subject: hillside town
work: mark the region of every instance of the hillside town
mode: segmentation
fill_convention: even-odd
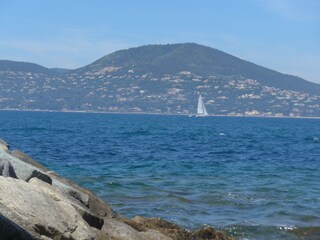
[[[151,73],[136,73],[134,69],[108,66],[101,69],[83,72],[77,71],[70,71],[64,74],[58,73],[44,73],[20,71],[0,71],[0,108],[4,110],[11,110],[15,109],[26,110],[80,111],[119,112],[146,113],[171,114],[195,114],[198,93],[203,95],[209,114],[214,115],[247,116],[255,116],[298,117],[302,116],[311,117],[320,117],[320,95],[313,95],[305,92],[279,88],[261,84],[258,80],[245,78],[240,75],[225,76],[221,75],[200,76],[189,71],[181,71],[175,74],[165,74],[161,76],[156,76]]]

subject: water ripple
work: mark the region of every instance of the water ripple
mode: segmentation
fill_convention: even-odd
[[[161,217],[175,222],[189,229],[210,225],[220,227],[239,239],[316,239],[320,237],[320,182],[320,121],[315,119],[229,118],[224,117],[194,118],[173,116],[130,115],[64,113],[12,112],[0,111],[0,136],[12,144],[12,148],[19,148],[43,164],[62,175],[90,189],[107,201],[119,212],[130,217],[141,215],[149,217]]]

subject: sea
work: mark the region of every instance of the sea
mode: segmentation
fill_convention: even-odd
[[[146,217],[158,217],[175,223],[189,230],[210,226],[224,231],[238,239],[320,239],[320,119],[233,117],[197,117],[169,115],[118,114],[53,112],[0,111],[0,137],[9,143],[12,149],[19,149],[57,173],[91,190],[111,205],[115,211],[130,218],[138,215]]]

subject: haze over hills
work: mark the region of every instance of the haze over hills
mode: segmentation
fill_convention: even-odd
[[[36,64],[7,61],[0,61],[0,109],[7,109],[99,111],[116,112],[178,113],[190,114],[195,113],[198,94],[202,93],[209,113],[221,115],[313,116],[320,116],[320,85],[305,80],[301,78],[277,72],[257,65],[215,49],[191,43],[184,44],[150,45],[114,52],[84,67],[75,70],[57,69],[49,69]]]

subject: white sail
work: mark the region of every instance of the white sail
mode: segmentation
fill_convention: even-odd
[[[205,106],[202,98],[201,95],[199,97],[197,111],[197,115],[200,116],[207,116],[208,114],[208,113]]]
[[[203,115],[204,111],[203,113],[203,101],[201,95],[200,95],[198,100],[197,115]]]
[[[203,102],[203,108],[204,116],[207,116],[208,114],[208,113],[204,104]]]

